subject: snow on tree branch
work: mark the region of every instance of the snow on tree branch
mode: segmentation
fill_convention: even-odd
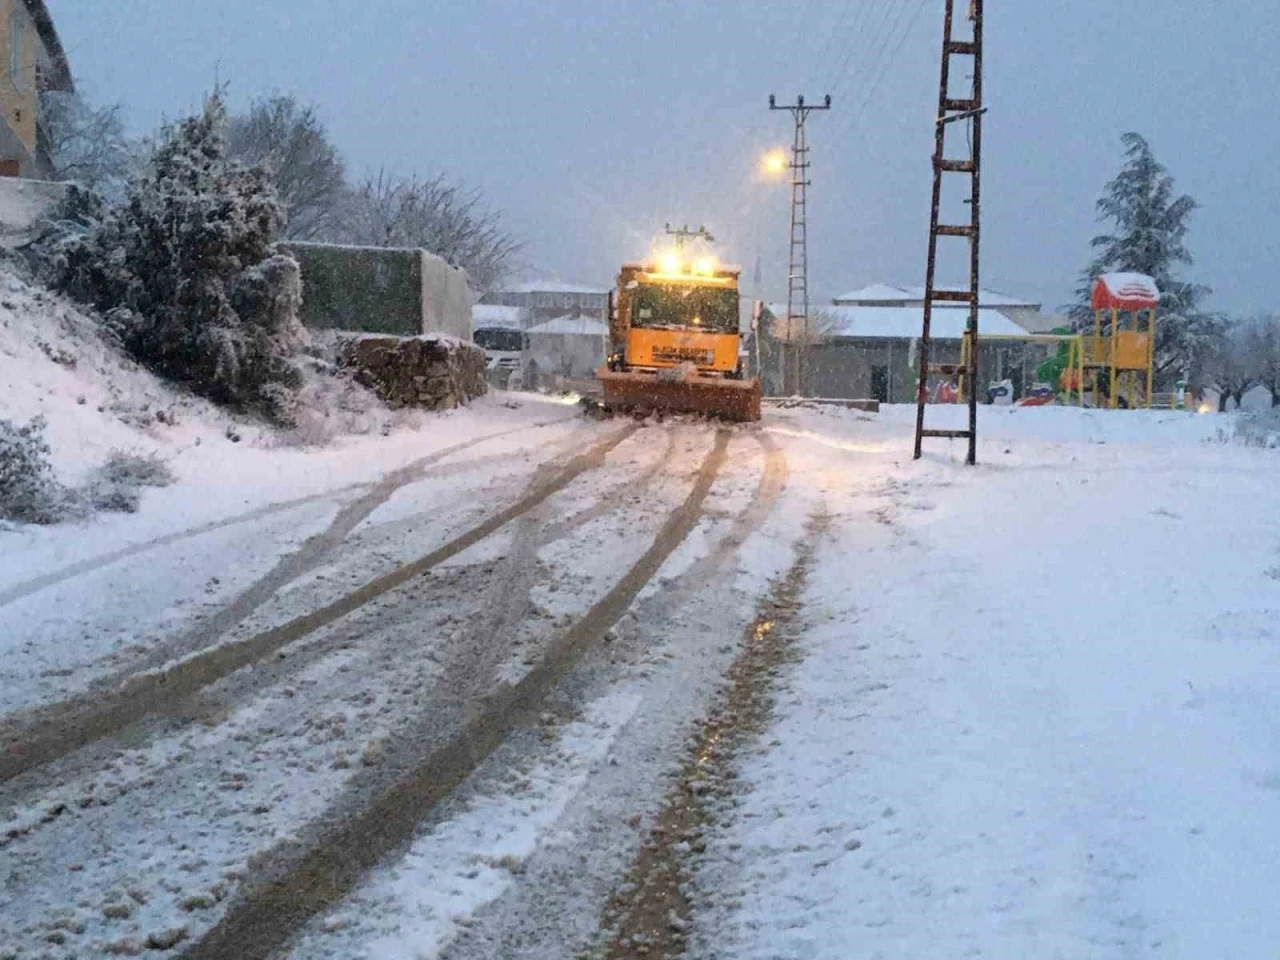
[[[503,225],[499,213],[486,206],[480,193],[448,180],[443,174],[430,179],[395,178],[383,170],[365,179],[351,196],[344,241],[366,245],[421,247],[466,270],[473,286],[482,293],[494,287],[510,269],[514,258],[522,246]]]
[[[347,189],[345,162],[329,139],[327,131],[314,106],[300,104],[292,95],[275,95],[254,102],[246,114],[231,118],[228,131],[228,155],[251,166],[260,165],[268,169],[289,218],[283,233],[290,240],[315,240],[333,236],[340,228]]]

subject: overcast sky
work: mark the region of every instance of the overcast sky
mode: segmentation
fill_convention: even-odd
[[[234,106],[264,92],[287,90],[316,103],[356,174],[382,165],[395,173],[447,173],[481,189],[528,245],[526,259],[547,272],[607,286],[620,261],[646,253],[664,221],[704,223],[721,238],[721,256],[751,266],[759,255],[770,296],[785,296],[788,190],[759,176],[759,157],[772,145],[790,145],[790,118],[767,110],[767,94],[835,97],[832,113],[812,116],[811,284],[818,299],[873,281],[923,283],[942,1],[923,0],[271,0],[48,0],[77,78],[91,99],[122,102],[136,132],[195,107],[216,78],[229,82]],[[1094,202],[1121,160],[1120,134],[1131,129],[1146,135],[1183,190],[1200,200],[1190,239],[1197,263],[1190,276],[1215,288],[1212,306],[1232,311],[1275,306],[1274,281],[1280,261],[1280,136],[1274,99],[1280,89],[1280,4],[1273,0],[1019,0],[988,3],[984,180],[984,284],[1057,306],[1068,298],[1095,231]]]

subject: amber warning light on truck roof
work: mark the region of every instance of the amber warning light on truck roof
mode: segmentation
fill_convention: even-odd
[[[652,259],[657,269],[652,272],[656,275],[682,278],[690,276],[712,278],[716,276],[720,266],[715,256],[701,255],[691,258],[684,255],[681,251],[672,249],[660,252]]]

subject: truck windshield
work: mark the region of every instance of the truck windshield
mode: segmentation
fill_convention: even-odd
[[[523,348],[523,335],[521,331],[502,328],[482,328],[474,331],[473,338],[476,345],[487,351],[496,352],[520,352]]]
[[[692,329],[718,333],[737,333],[739,322],[739,296],[735,289],[699,286],[690,284],[643,284],[636,290],[632,320],[632,326],[643,328]]]

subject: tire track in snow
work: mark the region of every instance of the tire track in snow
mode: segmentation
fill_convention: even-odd
[[[704,834],[733,791],[738,758],[743,747],[765,733],[773,711],[776,678],[783,665],[800,658],[795,646],[802,628],[802,601],[817,545],[831,521],[823,511],[811,517],[790,568],[760,602],[758,615],[748,627],[742,649],[726,673],[727,685],[697,729],[681,760],[676,780],[667,795],[656,824],[606,906],[601,929],[608,932],[602,948],[603,960],[675,959],[687,955],[694,908],[690,893],[696,883],[696,856],[706,849]]]
[[[502,906],[493,903],[484,908],[485,918],[477,927],[468,927],[440,953],[441,960],[468,960],[498,956],[579,957],[582,916],[599,916],[607,896],[616,889],[617,876],[628,867],[619,863],[614,872],[592,876],[593,866],[584,877],[576,863],[566,871],[555,864],[563,846],[554,840],[526,858],[516,883],[501,895]],[[788,459],[772,438],[760,431],[749,434],[760,446],[765,456],[751,500],[731,519],[725,518],[728,527],[701,558],[674,579],[664,581],[661,590],[638,601],[618,627],[620,638],[610,646],[610,659],[631,662],[646,649],[680,631],[679,618],[712,585],[725,583],[721,571],[772,515],[786,487],[789,475]],[[611,800],[585,794],[573,803],[608,807]],[[582,889],[594,886],[601,890],[597,902]],[[577,884],[579,889],[566,897],[564,884]],[[548,918],[564,916],[563,926]],[[584,914],[583,902],[593,902]],[[606,831],[617,826],[605,823]],[[584,852],[589,861],[596,857]],[[621,804],[616,795],[611,802]]]
[[[332,489],[292,500],[278,502],[224,519],[179,531],[75,563],[43,575],[19,583],[0,592],[0,606],[6,605],[63,582],[97,570],[133,556],[232,526],[264,518],[321,500],[332,499],[371,486],[373,482],[365,482]]]
[[[95,557],[89,558],[0,590],[0,606],[6,605],[63,582],[100,569],[133,556],[232,526],[253,521],[321,500],[334,498],[369,487],[375,488],[397,473],[415,468],[421,470],[442,459],[484,442],[527,430],[567,423],[574,418],[560,418],[498,432],[458,443],[429,455],[377,481],[356,483],[289,500],[271,504],[223,519],[172,533]]]
[[[515,684],[505,684],[475,704],[438,704],[424,721],[431,725],[449,705],[466,719],[458,734],[405,770],[403,776],[346,816],[340,812],[329,818],[334,821],[305,850],[290,842],[257,858],[265,874],[256,887],[245,892],[210,931],[181,955],[188,960],[215,960],[232,956],[246,960],[268,957],[311,917],[338,903],[381,858],[409,838],[434,805],[453,792],[513,731],[534,721],[547,696],[575,667],[593,643],[621,618],[647,583],[691,533],[703,515],[705,500],[725,461],[732,431],[720,428],[685,500],[672,512],[644,554],[599,601],[551,643],[545,657]],[[423,730],[403,730],[388,755],[420,753]]]
[[[113,735],[150,715],[171,712],[196,692],[356,610],[463,551],[540,504],[582,474],[602,465],[608,453],[637,430],[638,424],[629,424],[571,459],[555,476],[537,486],[515,503],[433,551],[374,580],[330,604],[251,637],[206,649],[161,670],[130,676],[112,690],[85,695],[10,718],[0,726],[0,782],[8,781],[87,745]]]
[[[296,550],[280,559],[267,573],[241,592],[233,601],[187,632],[151,651],[129,669],[94,685],[99,688],[116,686],[128,676],[140,671],[159,668],[175,658],[211,645],[255,612],[281,589],[317,567],[344,542],[354,529],[402,488],[426,478],[437,463],[477,444],[527,429],[518,428],[455,444],[423,457],[387,474],[366,493],[340,510],[326,530],[309,538]],[[488,458],[477,458],[473,463],[479,467]],[[564,422],[560,420],[533,426],[543,426]]]
[[[470,653],[465,668],[458,671],[454,681],[465,674],[477,696],[495,668],[509,651],[494,640],[511,635],[531,611],[530,593],[535,584],[537,552],[545,546],[565,538],[584,525],[620,508],[622,499],[650,485],[674,457],[676,433],[669,430],[666,450],[639,474],[602,492],[597,502],[560,522],[539,526],[536,509],[517,519],[512,546],[493,571],[485,573],[487,598],[481,605],[485,611],[482,621],[470,629],[470,635],[461,645]],[[239,700],[281,682],[341,648],[352,645],[365,628],[364,621],[356,621],[340,632],[291,651],[285,660],[268,659],[238,683],[232,699]],[[360,611],[361,616],[377,618],[375,629],[383,629],[403,614],[399,608],[387,610],[372,604]],[[188,722],[217,716],[226,704],[214,702],[197,706],[181,718]]]

